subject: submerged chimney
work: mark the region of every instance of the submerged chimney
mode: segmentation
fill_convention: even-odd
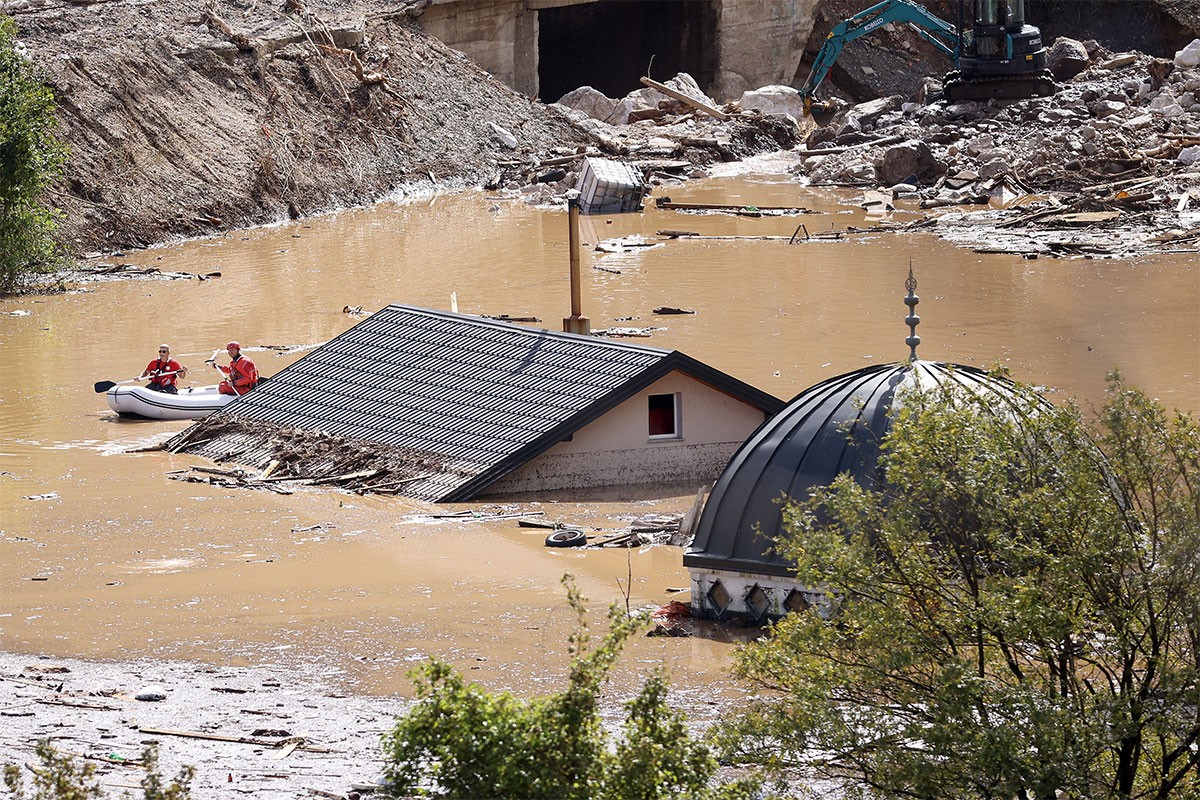
[[[563,319],[563,332],[590,335],[590,319],[582,315],[579,243],[579,222],[580,208],[578,196],[568,198],[571,306],[571,316]]]

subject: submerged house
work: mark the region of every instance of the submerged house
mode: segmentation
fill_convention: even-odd
[[[738,449],[713,487],[701,515],[692,544],[682,560],[689,572],[693,615],[710,618],[738,616],[760,621],[806,608],[820,601],[821,594],[797,583],[792,563],[773,549],[783,535],[783,499],[805,500],[813,488],[830,484],[840,473],[847,473],[863,486],[876,487],[882,479],[878,457],[880,444],[891,425],[891,409],[901,404],[905,393],[945,383],[955,383],[972,392],[1001,400],[1017,391],[1014,384],[973,367],[917,359],[916,283],[910,271],[907,287],[910,358],[902,362],[873,366],[831,378],[800,393]]]
[[[391,464],[409,464],[388,476],[404,496],[436,502],[459,501],[481,496],[643,484],[711,482],[745,438],[783,405],[783,401],[684,354],[581,335],[531,328],[485,318],[392,304],[313,351],[231,405],[194,426],[208,432],[187,431],[178,438],[198,443],[177,449],[260,467],[283,457],[271,441],[277,432],[313,432],[344,445],[370,447],[375,454],[403,454]]]

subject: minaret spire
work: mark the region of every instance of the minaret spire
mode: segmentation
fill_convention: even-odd
[[[908,292],[904,300],[905,304],[909,307],[909,313],[905,320],[910,329],[910,335],[906,338],[905,342],[910,348],[909,362],[915,362],[917,358],[917,347],[921,341],[920,337],[916,334],[916,329],[920,322],[920,317],[914,312],[920,298],[915,294],[917,283],[913,271],[912,263],[910,258],[909,273],[904,285]]]

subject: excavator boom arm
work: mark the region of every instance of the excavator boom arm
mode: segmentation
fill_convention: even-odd
[[[826,77],[846,44],[891,22],[908,22],[918,27],[918,32],[941,52],[957,64],[960,54],[960,37],[958,28],[908,0],[884,0],[879,3],[840,23],[832,29],[818,53],[806,82],[799,92],[807,109],[811,106],[813,94]]]

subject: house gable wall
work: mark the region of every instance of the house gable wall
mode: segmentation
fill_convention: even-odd
[[[739,445],[764,421],[764,412],[675,370],[576,432],[570,440],[561,442],[489,486],[482,494],[492,495],[551,490],[660,483],[701,483],[714,481]],[[648,431],[648,396],[678,392],[680,438],[650,438]]]

